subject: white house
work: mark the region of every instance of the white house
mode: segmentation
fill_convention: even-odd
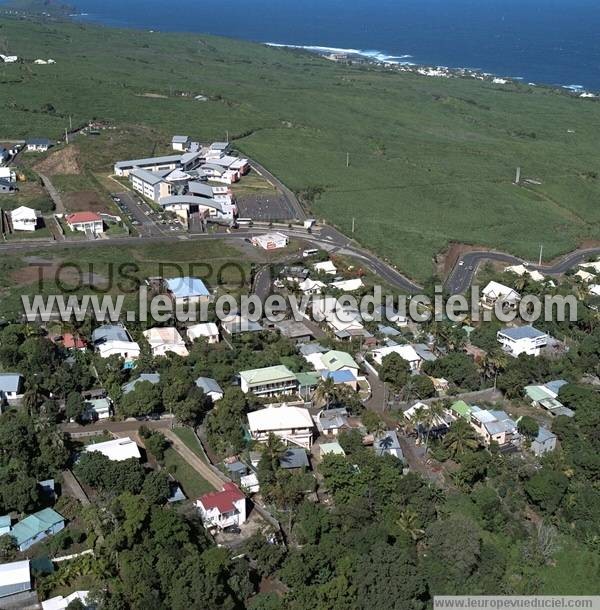
[[[314,423],[308,410],[300,407],[293,407],[283,404],[279,406],[267,407],[247,414],[249,431],[253,440],[264,443],[268,441],[270,434],[274,434],[287,444],[294,444],[309,450],[312,444],[314,428]]]
[[[246,497],[234,483],[228,482],[223,485],[223,490],[207,493],[194,502],[206,527],[215,527],[220,530],[234,526],[239,526],[246,522],[247,517],[246,510]]]
[[[520,300],[521,298],[518,292],[509,287],[494,281],[490,281],[482,291],[481,303],[482,307],[489,309],[493,309],[499,300],[504,306],[511,308],[515,308]]]
[[[113,355],[118,355],[126,360],[133,360],[138,358],[140,354],[140,348],[138,344],[134,342],[126,329],[122,325],[118,325],[105,324],[95,329],[92,334],[92,340],[95,348],[99,353],[102,358],[107,358]]]
[[[137,445],[130,437],[123,437],[114,439],[109,441],[92,444],[85,447],[85,452],[100,452],[112,461],[122,461],[133,458],[137,459],[141,459],[141,455]]]
[[[352,292],[364,287],[364,284],[360,278],[353,278],[355,279],[341,280],[336,282],[332,282],[331,285],[332,288],[345,292]]]
[[[530,446],[531,450],[536,456],[540,456],[544,454],[552,451],[556,448],[557,436],[546,428],[542,426],[539,427],[537,438],[533,439]]]
[[[496,410],[486,410],[473,406],[470,411],[470,424],[483,439],[487,446],[493,441],[503,446],[519,438],[516,422],[509,417],[504,411]]]
[[[26,206],[21,206],[11,211],[10,214],[12,226],[14,231],[27,231],[32,232],[36,230],[38,222],[38,217],[36,211]]]
[[[4,598],[26,592],[31,590],[32,586],[29,560],[22,560],[13,562],[0,564],[0,598],[5,600],[2,605],[11,601]]]
[[[89,591],[82,590],[80,591],[76,591],[66,596],[59,595],[41,602],[42,610],[66,610],[72,602],[79,601],[87,609],[87,602]]]
[[[506,328],[497,331],[497,339],[503,350],[513,357],[517,357],[521,354],[539,356],[543,347],[547,346],[549,339],[549,335],[530,326],[524,326],[520,327]]]
[[[583,282],[587,283],[595,279],[595,275],[594,274],[589,272],[582,269],[580,269],[574,274],[574,278],[575,276]]]
[[[337,270],[334,264],[330,259],[326,261],[320,262],[313,264],[313,269],[318,273],[324,273],[328,275],[336,275]]]
[[[29,152],[45,152],[52,146],[52,142],[48,139],[42,138],[34,138],[26,141],[26,150]]]
[[[210,397],[213,402],[215,402],[223,398],[224,394],[223,389],[219,385],[216,380],[206,377],[198,377],[195,382],[196,386],[203,390],[204,393]]]
[[[544,282],[545,278],[539,271],[535,270],[531,270],[523,265],[516,265],[512,266],[508,266],[503,271],[512,273],[521,277],[527,274],[533,281],[540,282]]]
[[[279,249],[287,247],[289,240],[287,236],[278,232],[270,233],[253,237],[251,241],[253,245],[263,248],[265,250],[270,250]]]
[[[326,286],[326,284],[318,280],[312,280],[311,278],[307,278],[298,284],[298,288],[302,293],[307,295],[320,294]]]
[[[6,55],[0,54],[0,59],[5,63],[16,63],[18,60],[18,56],[14,55]]]
[[[422,360],[412,345],[395,345],[393,346],[388,346],[376,349],[371,352],[373,358],[376,363],[381,366],[384,358],[389,355],[395,353],[397,354],[409,364],[411,371],[419,371]]]
[[[189,277],[181,277],[177,278],[171,278],[166,280],[167,289],[175,303],[176,306],[193,305],[208,301],[210,293],[202,280],[197,278]]]
[[[193,342],[198,339],[205,339],[207,343],[212,344],[219,343],[219,331],[217,325],[214,323],[201,323],[188,327],[186,333],[189,340]]]
[[[175,327],[159,327],[145,330],[143,334],[149,344],[154,357],[163,356],[170,352],[177,354],[183,357],[187,357],[189,353],[182,337]]]
[[[22,396],[23,388],[23,377],[18,373],[0,373],[0,403],[4,400],[14,400],[18,399]]]
[[[110,419],[112,406],[110,399],[106,398],[99,398],[97,399],[91,399],[84,402],[85,411],[83,415],[83,420],[91,422]]]
[[[274,396],[280,394],[289,394],[295,392],[298,388],[298,381],[295,374],[283,365],[279,365],[264,368],[242,371],[239,373],[241,385],[241,389],[243,393],[251,393],[261,396]]]
[[[89,233],[96,235],[104,233],[104,228],[103,221],[100,215],[94,212],[86,211],[88,212],[77,212],[66,216],[65,219],[70,229],[74,231],[79,231]]]
[[[12,169],[9,167],[0,167],[0,180],[4,180],[11,183],[16,181],[16,172]]]

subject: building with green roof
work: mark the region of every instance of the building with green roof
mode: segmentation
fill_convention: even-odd
[[[356,377],[359,370],[359,366],[355,361],[351,355],[346,352],[337,350],[331,350],[321,355],[322,364],[331,372],[333,372],[346,369],[354,372]]]
[[[290,394],[296,392],[299,384],[296,375],[285,366],[281,365],[275,366],[243,371],[239,372],[242,392],[255,394],[259,396],[273,396],[281,394]]]
[[[450,408],[453,414],[457,415],[465,419],[469,418],[471,411],[471,407],[465,403],[462,399],[452,404]]]
[[[15,525],[12,529],[10,533],[15,539],[18,547],[20,551],[25,551],[33,545],[49,536],[57,533],[65,527],[65,518],[57,512],[50,508],[46,508],[42,510],[26,517]]]

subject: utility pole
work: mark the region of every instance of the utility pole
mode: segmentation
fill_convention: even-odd
[[[538,266],[539,264],[541,267],[542,262],[543,244],[540,244],[540,250]]]
[[[229,133],[227,129],[226,134],[226,142],[229,143]]]
[[[72,130],[72,117],[73,116],[69,115],[69,130]]]
[[[65,140],[66,144],[69,144],[68,131],[66,127],[65,129]]]
[[[517,167],[516,171],[515,184],[518,185],[520,184],[521,171],[521,167]]]
[[[355,230],[355,219],[353,216],[352,221],[352,234],[354,234]]]
[[[348,152],[347,151],[346,167],[348,168],[350,165],[350,153]]]

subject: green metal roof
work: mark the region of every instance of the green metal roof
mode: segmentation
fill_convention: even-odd
[[[346,352],[336,350],[332,350],[322,355],[322,361],[329,371],[336,371],[345,367],[359,369],[358,365],[352,357],[351,355]]]
[[[302,372],[296,374],[296,378],[301,388],[302,387],[312,387],[318,385],[320,378],[319,374],[315,372]]]
[[[240,373],[240,377],[249,385],[278,382],[279,381],[292,380],[296,378],[295,374],[285,366],[281,365],[257,369],[242,371]]]
[[[459,415],[464,418],[468,418],[471,411],[471,407],[461,400],[452,403],[451,410],[455,412]]]
[[[537,386],[534,385],[530,386],[526,386],[524,389],[527,396],[533,401],[538,402],[545,399],[552,398],[552,396],[545,390],[543,386]]]
[[[38,512],[28,516],[14,526],[11,531],[11,535],[15,538],[18,546],[46,531],[64,520],[62,516],[51,508],[46,508]]]

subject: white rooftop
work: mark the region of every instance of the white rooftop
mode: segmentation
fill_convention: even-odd
[[[292,407],[285,405],[278,407],[269,407],[248,413],[247,417],[250,429],[252,431],[284,430],[296,428],[313,428],[313,420],[308,410],[300,407]]]
[[[0,564],[0,588],[23,583],[31,583],[30,570],[30,564],[29,560],[25,560],[8,563]]]
[[[107,457],[112,461],[122,461],[132,458],[141,459],[141,455],[137,445],[130,437],[125,437],[103,442],[89,445],[84,449],[88,452],[98,451]]]

